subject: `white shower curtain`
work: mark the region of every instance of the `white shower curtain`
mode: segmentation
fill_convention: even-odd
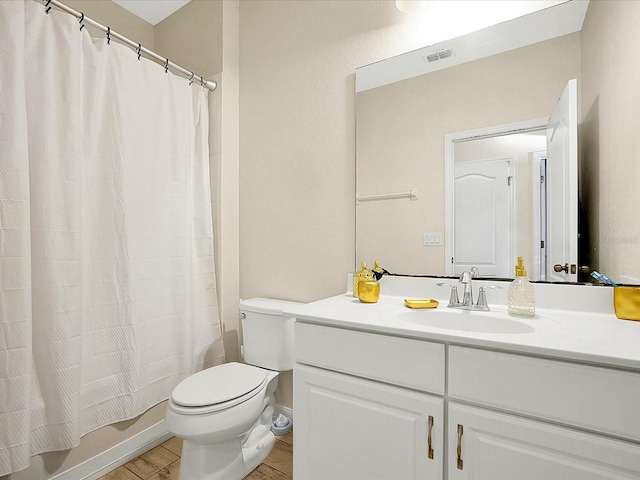
[[[105,425],[133,417],[169,396],[173,387],[190,373],[224,361],[215,287],[207,139],[208,129],[207,91],[147,60],[138,60],[134,51],[115,43],[92,39],[73,16],[54,10],[45,15],[44,6],[31,0],[0,0],[0,476],[26,468],[32,454],[75,447],[83,434]]]

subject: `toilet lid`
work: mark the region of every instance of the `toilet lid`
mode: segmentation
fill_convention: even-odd
[[[197,407],[211,405],[226,402],[245,395],[263,384],[265,380],[267,372],[259,368],[244,364],[232,362],[201,371],[183,380],[174,390],[172,394],[172,400],[177,404],[188,407]]]

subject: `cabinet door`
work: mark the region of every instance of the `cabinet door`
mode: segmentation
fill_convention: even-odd
[[[448,476],[449,480],[476,479],[507,480],[548,480],[633,479],[638,479],[640,475],[640,445],[519,417],[449,402],[448,417],[448,447],[449,457],[447,463]]]
[[[311,367],[296,365],[294,372],[295,441],[294,456],[294,476],[297,480],[314,479],[367,479],[443,479],[443,399],[422,393]]]

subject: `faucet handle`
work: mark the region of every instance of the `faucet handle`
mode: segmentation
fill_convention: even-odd
[[[483,286],[479,288],[477,301],[476,305],[480,310],[485,311],[489,311],[489,309],[486,298],[486,290],[484,286]]]
[[[451,287],[451,292],[448,307],[459,306],[460,304],[457,291],[457,285],[442,282],[438,282],[436,286],[447,286]]]
[[[484,311],[488,311],[490,310],[487,303],[486,296],[486,289],[501,289],[501,287],[489,285],[487,286],[480,286],[478,293],[478,297],[476,305],[480,310]]]

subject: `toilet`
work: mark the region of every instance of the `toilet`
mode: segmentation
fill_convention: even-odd
[[[278,372],[292,370],[294,362],[293,343],[293,331],[294,319],[282,315],[283,311],[300,303],[272,299],[254,298],[239,302],[243,332],[242,354],[246,364],[233,362],[203,370],[183,380],[173,391],[167,407],[166,420],[168,432],[184,440],[180,470],[180,480],[241,479],[260,464],[273,448],[275,441],[271,428],[274,409],[274,394],[278,381]]]

